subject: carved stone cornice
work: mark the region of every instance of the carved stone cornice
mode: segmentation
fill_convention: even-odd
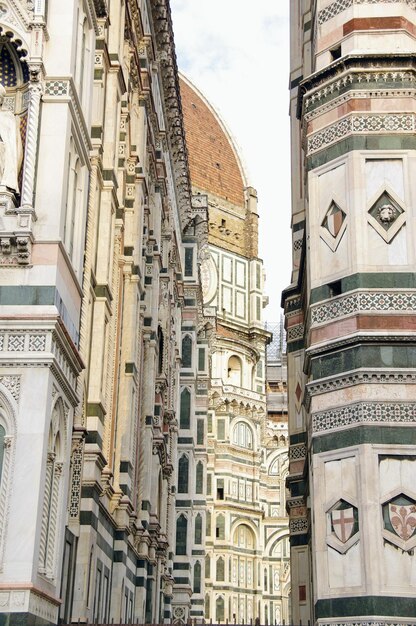
[[[188,158],[186,143],[179,83],[171,13],[168,0],[151,0],[151,6],[154,26],[156,31],[157,57],[160,69],[163,88],[167,127],[174,167],[174,175],[176,186],[176,194],[183,226],[187,223],[191,208],[191,189]]]

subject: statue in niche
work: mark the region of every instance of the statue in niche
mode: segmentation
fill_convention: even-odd
[[[5,187],[17,194],[19,193],[18,176],[23,156],[22,144],[19,127],[19,120],[11,111],[3,110],[2,107],[6,92],[4,87],[0,82],[0,185]]]

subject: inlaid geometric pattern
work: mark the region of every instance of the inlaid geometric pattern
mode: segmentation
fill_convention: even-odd
[[[51,81],[46,81],[45,94],[49,96],[67,96],[69,93],[69,81],[65,80],[49,80]]]
[[[416,8],[416,0],[337,0],[320,11],[318,15],[318,24],[321,25],[330,19],[334,17],[354,4],[365,4],[388,3],[394,4],[395,3],[405,3],[409,6],[414,9]]]
[[[375,115],[352,115],[337,122],[321,131],[319,131],[309,137],[307,143],[307,153],[310,154],[320,150],[352,133],[360,133],[403,132],[415,132],[416,125],[414,114],[379,114]]]
[[[11,351],[23,351],[24,349],[24,344],[25,336],[23,335],[9,335],[8,342],[8,350]]]
[[[29,351],[45,351],[46,337],[45,335],[31,335],[29,338]]]
[[[356,424],[369,423],[400,423],[405,424],[416,423],[416,403],[412,402],[358,402],[345,406],[316,413],[312,415],[312,427],[313,433],[318,433]]]
[[[327,303],[317,306],[311,310],[311,324],[321,324],[349,314],[360,312],[377,311],[406,312],[414,312],[416,309],[416,292],[358,292],[331,300]]]

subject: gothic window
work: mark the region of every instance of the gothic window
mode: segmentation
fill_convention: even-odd
[[[225,538],[225,519],[223,515],[218,515],[216,519],[216,538],[224,540]]]
[[[180,515],[177,520],[176,525],[176,555],[187,555],[187,529],[188,523],[187,519],[184,515]]]
[[[227,371],[228,377],[228,382],[233,385],[237,386],[241,386],[242,382],[242,366],[240,358],[234,355],[229,358]]]
[[[224,599],[222,596],[218,596],[216,600],[216,619],[218,624],[220,621],[224,621],[225,606]]]
[[[206,578],[210,578],[211,574],[211,557],[208,555],[206,555],[205,562],[205,576]]]
[[[206,594],[205,599],[205,618],[208,619],[210,618],[210,598],[209,594]]]
[[[212,475],[213,474],[209,473],[207,475],[207,495],[211,495],[212,487]]]
[[[197,464],[196,471],[196,494],[202,494],[203,492],[203,483],[204,471],[203,464],[200,460]]]
[[[190,429],[190,421],[191,399],[191,394],[189,389],[185,388],[181,393],[180,414],[180,428],[185,429]]]
[[[224,560],[221,556],[217,561],[216,566],[216,581],[220,582],[224,582],[225,578],[225,567]]]
[[[193,275],[193,248],[191,247],[186,247],[185,250],[185,277],[192,277]]]
[[[206,513],[206,536],[210,536],[211,534],[211,513],[212,512],[208,511]]]
[[[194,569],[194,587],[193,589],[194,593],[201,593],[201,565],[199,561],[198,560],[195,564]]]
[[[251,429],[248,425],[243,422],[238,422],[234,427],[232,440],[234,444],[244,448],[253,449],[253,434]]]
[[[182,341],[182,368],[192,368],[192,339],[189,335],[185,335]]]
[[[74,140],[71,137],[69,151],[69,164],[67,184],[66,205],[63,229],[63,240],[65,248],[77,274],[81,272],[80,265],[84,245],[82,239],[83,228],[82,224],[83,206],[84,184],[83,175],[85,168],[83,167],[75,146]]]
[[[196,517],[195,522],[195,544],[200,545],[202,542],[202,517],[199,513]]]
[[[188,493],[189,471],[189,461],[188,456],[184,455],[179,459],[178,470],[178,493]]]
[[[64,411],[62,400],[58,399],[54,406],[49,432],[45,474],[44,495],[41,529],[39,545],[39,572],[43,574],[50,579],[54,579],[55,573],[58,523],[62,497],[61,488],[64,453],[64,442],[65,434]]]

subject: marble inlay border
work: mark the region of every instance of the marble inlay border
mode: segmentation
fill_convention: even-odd
[[[336,0],[318,13],[318,25],[321,25],[355,4],[357,5],[368,4],[378,4],[382,3],[389,4],[406,3],[411,9],[416,9],[416,0]]]
[[[363,291],[336,298],[318,306],[313,306],[311,310],[311,325],[315,325],[325,323],[347,315],[360,312],[383,311],[388,312],[413,313],[416,309],[416,292],[379,292]]]
[[[354,424],[373,423],[398,423],[403,424],[416,423],[416,403],[412,402],[403,402],[359,402],[344,406],[316,413],[312,415],[312,428],[314,433],[337,429]]]
[[[338,141],[350,134],[366,133],[414,133],[416,128],[416,118],[415,114],[403,113],[405,114],[381,114],[359,115],[351,115],[342,119],[335,123],[309,136],[307,140],[307,154],[309,155],[325,148],[329,145]]]

